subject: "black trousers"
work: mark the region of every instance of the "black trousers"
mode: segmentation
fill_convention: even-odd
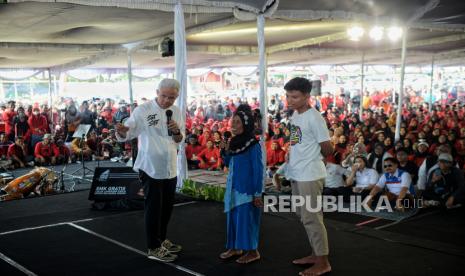
[[[170,179],[153,179],[144,172],[140,170],[140,179],[144,187],[145,203],[145,226],[147,241],[147,247],[150,249],[157,249],[166,238],[167,232],[167,227],[172,213],[177,182],[177,177]]]

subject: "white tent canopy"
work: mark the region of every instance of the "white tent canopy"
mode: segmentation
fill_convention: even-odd
[[[0,7],[0,63],[0,68],[50,69],[54,72],[84,67],[91,68],[127,68],[127,48],[132,49],[132,67],[137,68],[174,69],[174,58],[162,58],[157,46],[164,37],[173,37],[174,5],[180,1],[183,5],[185,20],[189,68],[258,65],[256,15],[262,13],[266,16],[265,35],[268,66],[316,64],[346,64],[359,63],[363,50],[366,64],[384,64],[399,65],[401,42],[374,42],[369,39],[354,42],[347,39],[346,28],[355,22],[368,27],[378,23],[384,26],[410,24],[408,46],[407,64],[430,64],[432,55],[436,56],[436,66],[461,64],[465,55],[465,34],[464,5],[457,1],[429,1],[425,0],[405,1],[396,0],[390,1],[321,0],[313,1],[259,0],[255,1],[171,0],[97,0],[93,1],[77,0],[42,0],[34,1],[10,0]]]

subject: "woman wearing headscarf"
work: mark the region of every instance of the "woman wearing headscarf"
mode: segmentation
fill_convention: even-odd
[[[220,254],[220,259],[228,259],[233,257],[243,255],[235,261],[244,265],[245,264],[261,259],[258,251],[259,229],[262,203],[263,180],[264,172],[263,174],[262,152],[261,147],[254,134],[254,121],[252,113],[248,105],[240,105],[232,118],[232,127],[231,129],[233,136],[231,140],[223,145],[226,153],[225,158],[225,165],[229,168],[224,201],[225,211],[227,219],[227,241],[226,245],[227,251]]]

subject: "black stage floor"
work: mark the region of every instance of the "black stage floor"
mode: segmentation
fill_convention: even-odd
[[[305,233],[297,218],[292,214],[264,214],[262,218],[260,249],[262,260],[245,266],[232,261],[222,262],[217,255],[224,250],[225,236],[225,219],[221,204],[203,201],[179,203],[175,208],[169,230],[169,239],[184,246],[184,250],[176,263],[169,265],[146,259],[146,253],[142,211],[116,212],[90,210],[87,191],[72,193],[0,203],[0,275],[196,275],[296,275],[305,268],[291,265],[292,258],[306,256],[309,247]],[[330,259],[333,269],[332,275],[462,275],[465,258],[465,222],[462,210],[452,210],[448,212],[428,211],[394,225],[391,221],[375,220],[365,216],[346,214],[327,214],[325,220],[330,241]],[[364,226],[356,225],[365,222]],[[376,227],[384,228],[377,231]]]

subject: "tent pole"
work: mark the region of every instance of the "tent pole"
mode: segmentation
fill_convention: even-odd
[[[396,103],[396,99],[395,97],[396,93],[394,88],[396,81],[395,82],[396,71],[396,67],[395,65],[393,66],[392,67],[391,83],[392,87],[392,104],[394,105]]]
[[[363,121],[363,106],[364,90],[364,80],[365,76],[364,72],[365,66],[365,53],[363,50],[362,54],[361,65],[361,84],[360,97],[359,116],[360,121]]]
[[[402,45],[401,64],[400,81],[399,94],[399,98],[397,108],[396,128],[395,135],[395,142],[398,142],[400,139],[400,131],[402,115],[402,109],[404,94],[404,88],[405,66],[406,61],[407,35],[407,28],[404,28],[402,40]]]
[[[29,87],[30,97],[32,101],[34,95],[33,94],[33,90],[31,81],[29,81]]]
[[[259,97],[260,105],[260,113],[262,117],[261,124],[262,131],[261,136],[262,159],[263,167],[263,185],[265,184],[266,174],[266,148],[265,150],[266,133],[268,129],[267,117],[267,58],[266,49],[264,27],[265,29],[265,18],[263,14],[259,14],[257,17],[257,37],[259,60],[259,81],[260,93]]]
[[[58,95],[58,90],[57,81],[57,77],[58,76],[54,75],[53,86],[54,84],[54,96],[57,97]]]
[[[334,65],[334,81],[335,85],[337,83],[338,71],[338,65]],[[333,92],[333,105],[331,106],[336,107],[336,97],[337,97],[336,95],[337,93],[335,89]]]
[[[132,52],[128,51],[127,56],[127,65],[128,81],[129,95],[129,99],[131,108],[131,112],[132,112],[134,107],[133,105],[134,103],[133,96],[132,75],[132,58],[131,53]]]
[[[430,85],[429,98],[429,112],[433,111],[432,110],[433,100],[433,93],[434,75],[434,64],[435,60],[434,55],[432,55],[431,70],[431,77],[430,81],[431,81]]]
[[[53,102],[52,97],[52,77],[50,67],[48,70],[48,76],[49,86],[48,90],[49,94],[49,103],[48,105],[50,109],[50,121],[51,127],[50,127],[52,135],[54,133],[53,116],[53,110],[52,106]]]
[[[187,84],[188,80],[187,75],[187,56],[186,35],[184,17],[184,11],[180,0],[174,9],[174,23],[175,61],[175,71],[172,75],[179,81],[180,87],[179,96],[176,103],[180,110],[182,121],[186,123],[187,97]],[[184,181],[188,176],[187,161],[185,151],[185,143],[183,142],[179,144],[179,149],[177,159],[177,178],[178,176],[177,188],[179,189],[183,187]],[[186,133],[185,129],[185,125],[181,125],[181,132]]]
[[[14,85],[14,93],[15,101],[16,101],[18,97],[17,82],[16,80],[13,81]]]

